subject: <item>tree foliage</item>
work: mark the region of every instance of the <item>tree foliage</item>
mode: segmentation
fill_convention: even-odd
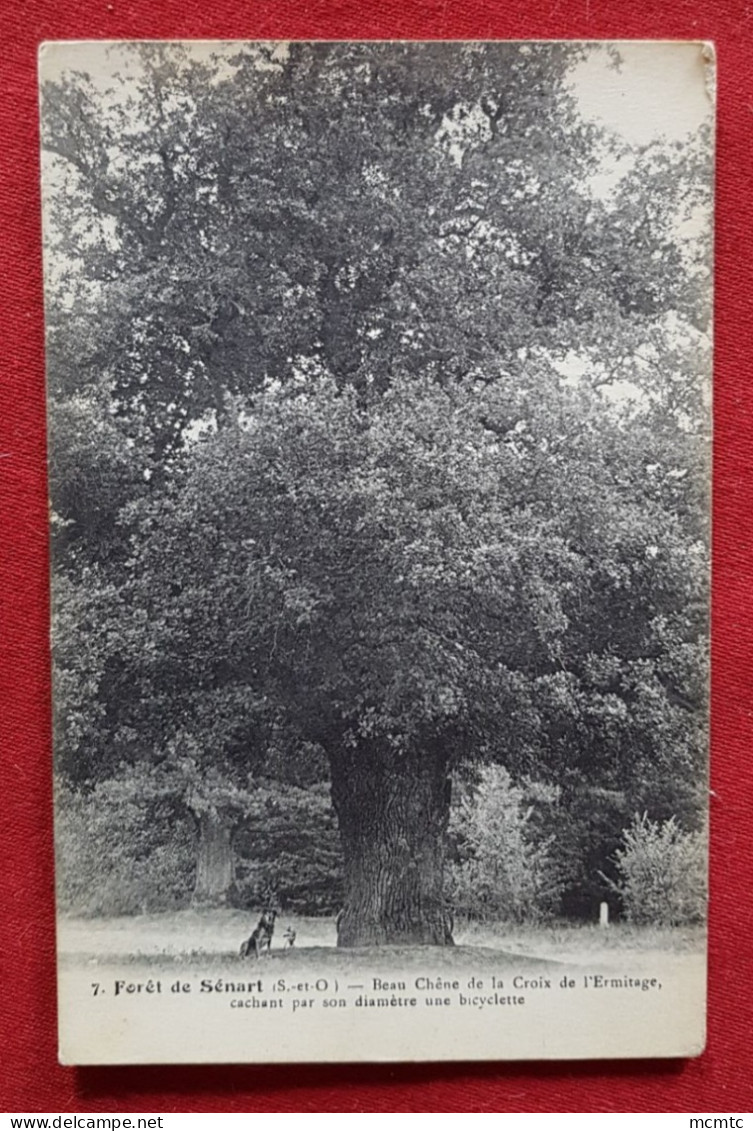
[[[538,922],[549,917],[559,909],[565,878],[562,866],[557,858],[555,833],[543,834],[535,818],[536,803],[523,788],[514,785],[508,772],[503,766],[489,765],[481,769],[473,789],[464,794],[452,813],[451,832],[456,841],[457,858],[452,865],[450,879],[455,912],[471,918],[491,921]],[[550,790],[547,799],[550,804],[557,799]]]
[[[700,389],[708,347],[708,243],[684,234],[707,207],[704,138],[680,148],[659,141],[636,154],[580,118],[570,75],[589,47],[551,44],[320,44],[219,46],[212,55],[165,44],[112,49],[124,72],[110,81],[68,71],[43,91],[48,205],[49,374],[55,404],[51,467],[60,572],[56,592],[59,767],[82,789],[134,766],[143,781],[159,779],[197,811],[240,815],[263,803],[269,774],[315,796],[328,761],[345,854],[346,905],[370,868],[359,833],[358,805],[366,802],[394,876],[408,877],[422,845],[436,844],[426,871],[441,877],[448,805],[443,782],[464,760],[481,758],[555,786],[575,829],[567,852],[582,859],[589,836],[583,806],[607,797],[695,829],[700,823],[705,737],[707,420]],[[430,904],[442,940],[440,881],[430,895],[416,887],[390,915],[417,938]],[[425,797],[400,819],[427,827],[386,832],[389,780]],[[595,195],[588,180],[603,154],[626,166],[611,195]]]

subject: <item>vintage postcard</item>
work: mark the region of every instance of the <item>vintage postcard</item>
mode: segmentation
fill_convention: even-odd
[[[51,502],[60,1052],[63,1063],[346,1061],[692,1056],[703,1050],[705,1034],[712,193],[714,53],[701,42],[87,42],[44,44],[40,64]]]

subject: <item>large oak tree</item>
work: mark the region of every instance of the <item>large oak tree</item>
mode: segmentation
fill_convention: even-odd
[[[99,678],[75,693],[120,728],[151,737],[158,758],[183,740],[237,774],[280,727],[293,747],[325,750],[345,854],[346,892],[340,944],[450,941],[442,875],[450,774],[461,758],[487,756],[578,784],[591,774],[604,786],[690,775],[703,759],[698,655],[704,629],[703,407],[684,393],[689,365],[678,344],[691,336],[700,354],[708,324],[705,257],[681,238],[681,222],[704,204],[697,148],[647,147],[606,200],[594,195],[588,177],[620,143],[581,121],[570,79],[586,47],[558,45],[292,44],[221,48],[201,62],[185,48],[151,45],[125,49],[122,77],[106,89],[101,79],[66,72],[44,92],[48,181],[50,390],[55,402],[53,495],[71,585],[114,587],[121,602]],[[632,408],[614,400],[621,381],[637,392]],[[212,703],[239,705],[236,715],[205,710]]]

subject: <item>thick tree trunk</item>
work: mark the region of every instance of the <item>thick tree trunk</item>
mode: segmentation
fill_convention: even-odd
[[[444,896],[445,839],[449,813],[450,789],[446,760],[441,753],[427,750],[408,756],[372,744],[338,752],[331,758],[333,803],[337,814],[345,861],[345,905],[338,918],[338,946],[349,947],[394,944],[452,945],[451,920]]]
[[[230,903],[234,894],[234,855],[232,843],[233,823],[226,815],[213,812],[195,813],[198,835],[196,876],[192,900],[192,906],[209,907],[223,907]]]

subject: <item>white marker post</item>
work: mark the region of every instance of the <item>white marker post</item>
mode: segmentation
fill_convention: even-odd
[[[601,928],[607,928],[609,925],[609,904],[605,901],[601,901],[600,906],[599,923]]]

